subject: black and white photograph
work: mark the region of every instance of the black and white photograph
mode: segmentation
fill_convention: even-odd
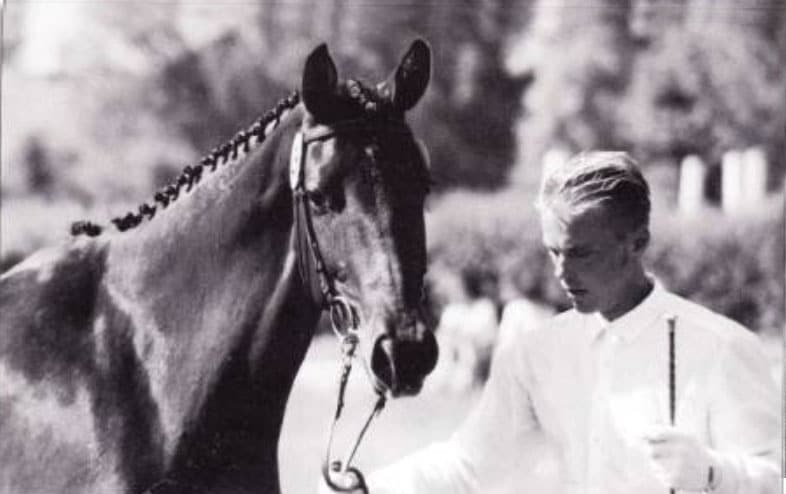
[[[784,355],[786,348],[786,1],[772,0],[3,0],[0,78],[0,494],[688,494],[786,494]]]

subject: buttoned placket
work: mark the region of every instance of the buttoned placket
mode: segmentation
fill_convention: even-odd
[[[602,494],[602,470],[605,458],[608,453],[604,440],[605,421],[607,417],[606,408],[608,404],[609,382],[614,355],[619,339],[608,324],[602,324],[592,343],[594,362],[592,370],[594,387],[591,399],[586,458],[587,464],[586,474],[588,489],[588,494]]]

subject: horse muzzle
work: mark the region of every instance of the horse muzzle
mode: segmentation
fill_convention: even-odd
[[[427,329],[410,330],[405,338],[388,333],[381,336],[375,341],[371,357],[371,368],[380,386],[394,397],[415,395],[421,390],[425,378],[434,368],[437,362],[438,354],[438,348],[436,340],[432,331]]]

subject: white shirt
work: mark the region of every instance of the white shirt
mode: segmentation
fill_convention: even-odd
[[[641,435],[649,426],[669,424],[669,349],[667,316],[676,315],[676,426],[695,435],[712,450],[720,468],[721,484],[718,492],[725,494],[765,494],[780,492],[780,408],[779,397],[757,337],[735,322],[657,287],[634,309],[608,324],[595,315],[568,311],[550,319],[541,330],[517,332],[516,337],[497,351],[490,377],[476,409],[448,441],[431,446],[369,477],[370,494],[390,494],[491,492],[499,479],[507,478],[511,469],[521,468],[519,458],[534,455],[529,451],[545,439],[555,447],[562,481],[559,492],[574,494],[664,494],[669,491],[652,475]],[[527,492],[527,485],[517,485],[502,492]]]

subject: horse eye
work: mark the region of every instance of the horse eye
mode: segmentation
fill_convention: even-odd
[[[329,203],[327,195],[323,192],[319,190],[315,190],[308,193],[308,197],[314,211],[314,214],[320,215],[328,213],[329,208]]]

